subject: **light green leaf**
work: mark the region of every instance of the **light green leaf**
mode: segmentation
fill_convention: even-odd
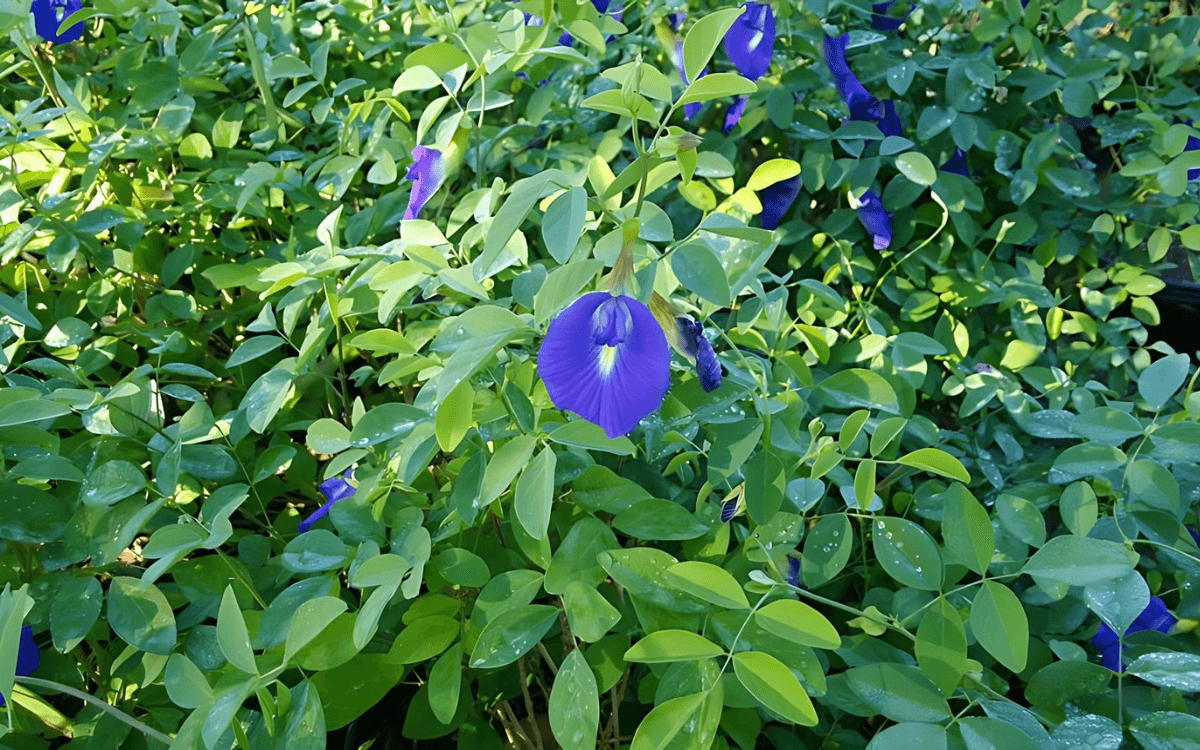
[[[564,659],[554,680],[547,708],[552,732],[563,750],[589,750],[595,747],[599,723],[599,693],[596,678],[580,649],[574,649]]]
[[[675,564],[666,570],[666,583],[710,603],[729,609],[749,609],[749,603],[741,587],[732,575],[716,565],[699,561],[688,561]]]
[[[971,480],[969,474],[959,460],[942,450],[935,448],[921,448],[897,459],[898,463],[920,469],[968,484]]]
[[[826,649],[836,649],[841,647],[841,638],[833,624],[818,611],[806,604],[795,600],[784,599],[771,602],[755,612],[755,619],[759,626],[771,633],[803,646]]]
[[[1024,671],[1027,661],[1029,638],[1028,618],[1018,598],[1009,588],[986,579],[974,599],[969,620],[973,633],[980,644],[1003,665],[1015,672]]]
[[[815,726],[818,722],[817,714],[804,688],[786,665],[770,654],[756,651],[748,651],[735,654],[733,660],[736,677],[749,693],[765,706],[787,720],[802,726]]]
[[[626,661],[649,663],[659,663],[714,658],[725,653],[721,647],[704,637],[688,631],[668,629],[652,632],[629,648],[623,656]]]
[[[699,19],[688,32],[685,38],[683,47],[684,59],[684,69],[687,74],[687,80],[694,82],[708,63],[726,33],[736,20],[745,12],[743,8],[731,8],[708,13]],[[685,103],[681,101],[679,106]]]

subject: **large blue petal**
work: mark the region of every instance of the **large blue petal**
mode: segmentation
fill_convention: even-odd
[[[882,111],[882,115],[878,121],[878,125],[882,133],[886,136],[902,136],[902,127],[894,101],[889,99],[880,102],[880,107]]]
[[[1128,628],[1127,634],[1151,630],[1166,633],[1172,629],[1177,621],[1174,615],[1169,611],[1161,598],[1153,596],[1147,606]]]
[[[859,220],[873,239],[873,245],[876,250],[881,250],[889,247],[892,239],[891,214],[884,209],[879,195],[872,190],[867,190],[859,200],[858,213]]]
[[[418,219],[421,211],[441,184],[444,174],[441,152],[424,146],[416,146],[411,154],[414,160],[405,177],[413,183],[409,203],[403,219],[407,220]]]
[[[584,295],[565,310],[552,322],[542,343],[538,357],[538,371],[555,406],[574,413],[602,427],[609,437],[619,437],[629,432],[645,417],[659,408],[669,387],[670,356],[666,337],[653,313],[643,304],[626,295],[614,296],[606,292],[595,292]],[[605,341],[616,342],[610,347]]]
[[[849,37],[849,33],[836,37],[824,36],[824,48],[827,66],[833,76],[836,88],[850,110],[851,118],[857,120],[880,120],[879,116],[872,112],[879,100],[869,93],[850,69],[846,60],[846,49]]]
[[[1120,647],[1118,643],[1110,646],[1100,649],[1100,661],[1101,665],[1113,672],[1122,672],[1122,668],[1120,656]]]
[[[35,22],[35,29],[44,39],[53,43],[64,43],[76,41],[82,36],[84,29],[83,22],[75,24],[59,35],[56,32],[62,21],[82,8],[82,0],[33,0],[31,9]],[[57,17],[58,8],[62,8],[62,18]]]
[[[21,629],[15,674],[19,676],[28,676],[38,669],[40,665],[40,653],[33,637],[33,627],[25,624]]]
[[[769,230],[774,230],[782,220],[798,196],[802,185],[801,179],[799,175],[776,183],[756,192],[763,206],[762,215],[762,228]]]
[[[754,82],[767,73],[770,66],[776,39],[775,19],[769,5],[756,2],[748,2],[743,13],[728,30],[723,40],[727,55],[744,77]]]
[[[898,30],[915,8],[915,5],[910,7],[900,18],[894,18],[886,15],[889,9],[896,4],[895,0],[889,0],[888,2],[876,3],[872,4],[871,28],[877,31],[889,32]]]

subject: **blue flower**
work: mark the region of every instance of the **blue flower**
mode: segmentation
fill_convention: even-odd
[[[334,504],[355,494],[356,489],[345,480],[353,478],[353,469],[348,469],[342,477],[333,477],[323,482],[319,487],[320,492],[329,500],[316,511],[301,521],[298,527],[298,532],[302,534],[306,532],[318,521],[327,516],[331,508]]]
[[[725,121],[723,127],[723,131],[727,136],[737,124],[747,108],[749,99],[748,95],[742,95],[737,97],[733,105],[727,111]]]
[[[788,568],[787,577],[788,583],[795,587],[800,588],[801,560],[793,556],[789,555],[787,558]]]
[[[953,155],[939,168],[943,171],[958,174],[964,177],[969,177],[966,154],[962,149],[956,147]]]
[[[888,0],[887,2],[875,3],[872,4],[871,28],[877,31],[889,32],[898,30],[915,8],[915,6],[910,6],[909,10],[900,18],[894,18],[886,15],[889,9],[896,4],[896,0]]]
[[[37,33],[46,40],[55,43],[61,43],[74,42],[82,36],[84,29],[83,22],[77,23],[58,35],[57,30],[62,21],[82,8],[81,0],[33,0],[31,7]]]
[[[414,160],[405,177],[414,182],[407,209],[403,217],[404,220],[417,219],[421,211],[440,185],[444,177],[444,169],[441,152],[424,146],[416,146],[411,154]]]
[[[849,37],[849,33],[836,37],[824,36],[824,47],[827,65],[834,79],[835,85],[840,95],[850,110],[850,120],[875,122],[886,136],[901,136],[901,125],[893,100],[880,100],[868,92],[850,69],[846,60],[846,49]]]
[[[686,10],[681,10],[679,11],[668,14],[668,18],[673,31],[678,32],[682,27],[686,21],[687,15]]]
[[[1159,597],[1153,596],[1145,609],[1133,622],[1126,631],[1126,635],[1144,631],[1156,631],[1166,634],[1173,628],[1177,620]],[[1092,639],[1092,643],[1100,652],[1102,665],[1114,672],[1123,672],[1123,666],[1120,651],[1120,639],[1108,624],[1102,622],[1100,628]]]
[[[763,208],[761,216],[763,229],[774,230],[782,220],[798,196],[802,186],[801,177],[797,176],[775,183],[760,190],[756,191]]]
[[[20,632],[15,675],[20,676],[28,676],[38,669],[40,665],[40,653],[33,637],[33,628],[29,625],[24,625]],[[0,694],[0,707],[6,704],[4,695]]]
[[[721,366],[710,343],[703,335],[703,324],[685,316],[678,316],[676,321],[681,353],[696,365],[702,388],[708,393],[719,387],[722,381]]]
[[[1191,151],[1200,150],[1200,138],[1189,136],[1188,140],[1185,146],[1185,151]],[[1189,169],[1187,174],[1189,181],[1200,179],[1200,167]],[[1189,118],[1188,123],[1189,127],[1194,127],[1193,121]]]
[[[866,230],[873,237],[873,245],[876,250],[881,250],[889,247],[892,239],[891,214],[883,208],[880,196],[872,190],[867,190],[857,201],[858,218]]]
[[[770,66],[776,39],[775,20],[770,6],[762,3],[748,1],[744,11],[727,31],[723,41],[728,56],[744,77],[752,81],[756,81],[768,72]]]
[[[1195,527],[1187,527],[1187,529],[1194,540],[1198,547],[1200,547],[1200,534]]]
[[[670,356],[666,336],[650,309],[632,297],[601,292],[593,292],[582,296],[557,316],[550,326],[540,348],[537,365],[539,373],[555,406],[562,410],[571,411],[603,428],[610,438],[622,437],[662,404],[670,383]]]
[[[601,15],[606,14],[610,5],[611,0],[592,0],[593,5]],[[573,43],[573,36],[568,32],[564,32],[557,42],[561,46],[571,46]],[[623,18],[623,7],[618,7],[614,12],[614,18],[619,21]],[[611,35],[606,38],[605,43],[610,43],[614,37]]]

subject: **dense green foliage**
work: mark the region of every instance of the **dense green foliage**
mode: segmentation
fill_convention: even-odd
[[[740,10],[712,0],[687,8],[684,54],[690,87],[676,73],[667,13],[683,9],[677,0],[629,3],[620,22],[585,0],[187,4],[95,0],[79,42],[42,43],[23,0],[0,0],[0,209],[0,640],[1,748],[144,748],[192,748],[457,747],[812,748],[1200,748],[1200,551],[1189,532],[1200,504],[1200,331],[1193,308],[1159,305],[1163,274],[1200,268],[1200,213],[1189,119],[1200,118],[1200,20],[1176,2],[926,0],[897,32],[871,32],[868,0],[777,3],[774,66],[756,83],[737,76],[719,41]],[[638,298],[657,292],[706,323],[725,375],[711,394],[679,357],[664,406],[621,439],[554,408],[536,370],[538,346],[550,320],[613,266],[623,246],[632,250]],[[850,31],[850,64],[871,94],[897,102],[903,138],[847,117],[822,54],[822,37]],[[1122,633],[1155,595],[1181,622],[1125,637],[1123,676],[1099,665],[1090,640],[1102,621]],[[418,220],[401,222],[412,186],[404,174],[418,143],[444,152],[451,171]],[[891,248],[875,250],[850,201],[872,187],[893,214]],[[316,485],[353,467],[356,491],[303,535],[297,523],[325,501]],[[775,231],[758,228],[769,187],[799,174],[800,197]],[[31,624],[42,653],[39,669],[12,682],[20,627]],[[735,130],[721,134],[725,109],[744,92],[750,104]],[[937,169],[958,147],[967,152],[971,178]]]

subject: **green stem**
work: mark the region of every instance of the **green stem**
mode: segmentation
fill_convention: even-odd
[[[173,743],[173,738],[139,721],[114,706],[86,693],[69,686],[53,681],[24,676],[17,676],[16,681],[24,685],[57,691],[80,699],[142,733],[147,736],[169,746]]]

